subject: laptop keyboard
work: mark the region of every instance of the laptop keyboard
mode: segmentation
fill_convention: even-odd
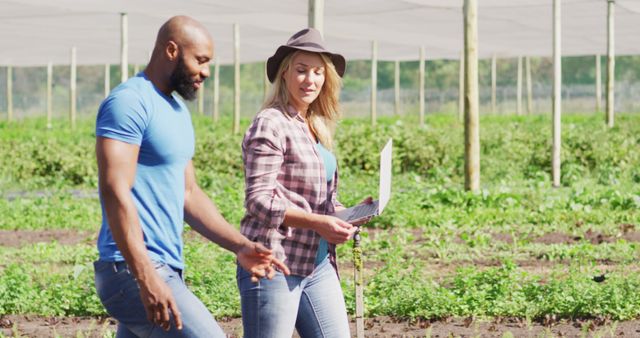
[[[375,214],[377,207],[377,203],[373,203],[369,204],[362,204],[355,207],[353,209],[348,219],[353,220],[361,218],[367,216],[371,216]]]

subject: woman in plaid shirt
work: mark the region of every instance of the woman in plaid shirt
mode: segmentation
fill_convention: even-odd
[[[246,133],[242,145],[246,188],[245,215],[241,223],[241,232],[251,240],[265,244],[272,249],[277,258],[285,262],[292,272],[289,276],[279,273],[271,280],[254,278],[238,265],[238,285],[240,290],[244,331],[245,337],[292,337],[294,326],[302,337],[349,337],[350,333],[344,300],[337,274],[335,247],[351,238],[356,228],[352,225],[330,215],[343,208],[336,198],[338,178],[336,159],[332,152],[332,133],[339,115],[339,95],[342,76],[345,70],[345,60],[341,55],[329,52],[324,48],[322,37],[316,29],[308,28],[295,34],[267,61],[267,75],[273,84],[271,93]]]

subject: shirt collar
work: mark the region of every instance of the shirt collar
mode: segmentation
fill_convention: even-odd
[[[288,105],[287,108],[287,112],[289,115],[289,116],[298,121],[304,123],[306,123],[306,121],[297,110],[292,105]]]

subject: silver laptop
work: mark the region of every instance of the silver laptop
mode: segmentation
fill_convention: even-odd
[[[379,199],[370,204],[362,204],[336,212],[334,215],[335,216],[347,222],[353,222],[381,214],[390,199],[391,192],[392,160],[392,139],[389,139],[380,154],[380,166],[379,173],[380,177],[379,188]]]

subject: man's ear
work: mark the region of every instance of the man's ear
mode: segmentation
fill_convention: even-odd
[[[165,52],[166,57],[171,61],[175,61],[177,58],[179,54],[179,48],[177,44],[173,41],[168,41],[166,45]]]

